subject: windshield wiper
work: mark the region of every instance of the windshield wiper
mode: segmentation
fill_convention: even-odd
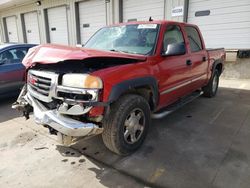
[[[138,54],[134,52],[120,50],[114,49],[110,49],[109,51],[117,52],[124,53],[129,53],[132,54],[130,53],[134,54]]]
[[[124,53],[128,53],[128,52],[115,49],[111,49],[108,51],[117,52]]]

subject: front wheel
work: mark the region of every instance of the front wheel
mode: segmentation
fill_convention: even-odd
[[[211,97],[210,98],[215,96],[217,92],[219,83],[219,74],[218,70],[215,70],[212,77],[209,82],[203,89],[204,94],[203,95],[207,97]]]
[[[105,119],[103,124],[104,130],[102,137],[105,145],[112,151],[120,155],[127,155],[133,152],[139,148],[142,144],[146,136],[147,131],[150,123],[150,110],[148,102],[142,97],[138,95],[129,94],[122,97],[115,103],[111,106],[111,110],[109,114]]]

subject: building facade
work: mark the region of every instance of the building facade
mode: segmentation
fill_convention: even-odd
[[[246,49],[250,49],[250,4],[249,0],[43,0],[39,1],[33,0],[4,0],[0,5],[0,39],[4,42],[46,43],[54,43],[70,45],[84,44],[95,31],[104,26],[121,22],[138,21],[147,20],[151,17],[156,20],[163,19],[187,22],[197,24],[200,28],[204,36],[207,47],[224,47],[231,50]]]

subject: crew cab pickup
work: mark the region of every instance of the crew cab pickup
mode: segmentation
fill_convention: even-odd
[[[48,128],[51,134],[56,134],[62,144],[69,145],[80,139],[101,134],[105,145],[112,151],[121,155],[127,155],[138,149],[145,139],[150,123],[151,118],[160,118],[166,115],[202,94],[207,97],[215,97],[218,88],[219,78],[223,70],[225,58],[225,49],[206,49],[202,35],[198,27],[191,24],[167,21],[149,21],[147,22],[132,22],[109,26],[102,28],[93,35],[83,48],[47,44],[31,48],[23,61],[26,68],[26,84],[13,107],[22,110],[25,117],[29,119],[29,113],[33,111],[36,123],[40,124]]]

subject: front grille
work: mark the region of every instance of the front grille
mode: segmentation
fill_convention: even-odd
[[[34,74],[29,73],[28,78],[29,85],[30,85],[32,89],[38,93],[40,93],[40,94],[45,96],[49,96],[49,94],[51,86],[51,80],[50,78],[46,78],[44,77],[38,76]]]
[[[52,97],[55,96],[55,86],[57,85],[58,75],[56,74],[55,73],[42,71],[30,70],[27,77],[28,89],[31,95],[42,101],[47,102],[52,102]]]
[[[89,89],[69,87],[65,87],[61,85],[58,85],[58,80],[59,74],[54,73],[45,71],[29,70],[27,78],[28,88],[28,90],[29,94],[38,99],[46,103],[50,103],[53,102],[53,99],[58,99],[63,101],[67,101],[71,103],[82,102],[93,102],[98,101],[99,91],[98,89]]]

